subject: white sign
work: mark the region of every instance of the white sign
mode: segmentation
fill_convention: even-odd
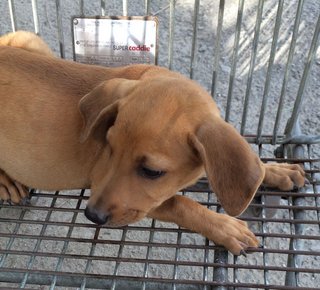
[[[157,33],[158,25],[157,18],[153,17],[96,17],[94,18],[78,17],[73,18],[73,32],[74,60],[78,62],[90,64],[97,64],[107,66],[118,66],[143,63],[146,64],[156,64],[157,60]]]

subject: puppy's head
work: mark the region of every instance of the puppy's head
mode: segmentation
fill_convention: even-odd
[[[81,100],[80,109],[85,123],[81,138],[82,142],[94,137],[101,145],[101,152],[92,171],[92,179],[91,194],[86,211],[86,216],[94,222],[111,226],[119,226],[138,221],[181,189],[195,182],[205,171],[212,187],[226,211],[232,215],[239,215],[248,205],[262,180],[264,172],[259,160],[245,140],[228,124],[220,118],[216,106],[209,95],[194,82],[174,74],[167,73],[162,76],[140,80],[114,79],[104,82]]]

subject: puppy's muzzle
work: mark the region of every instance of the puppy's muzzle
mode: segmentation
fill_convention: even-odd
[[[87,206],[85,210],[85,216],[91,221],[96,224],[101,225],[106,224],[109,219],[111,218],[111,214],[108,214],[104,213],[93,207]]]

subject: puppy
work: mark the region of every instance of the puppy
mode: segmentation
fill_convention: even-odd
[[[42,55],[53,56],[55,56],[54,55],[48,45],[39,37],[35,34],[31,32],[25,31],[16,31],[18,32],[9,33],[5,35],[0,38],[0,46],[11,46],[21,48],[31,52],[37,53]]]
[[[261,183],[284,190],[304,185],[304,172],[298,165],[280,164],[264,165],[236,130],[221,118],[216,105],[209,94],[195,82],[165,68],[146,65],[137,65],[115,68],[110,68],[81,64],[52,57],[43,41],[35,35],[20,32],[1,39],[0,54],[0,199],[20,203],[28,194],[25,186],[47,190],[57,190],[83,188],[91,188],[91,195],[85,211],[86,216],[94,223],[116,227],[135,222],[147,216],[153,218],[174,223],[202,234],[217,244],[223,245],[234,254],[238,255],[248,248],[258,246],[258,241],[244,222],[230,216],[240,215],[247,207]],[[194,183],[205,174],[210,184],[228,215],[215,213],[185,196],[176,195],[176,192]],[[23,43],[24,34],[30,40],[20,48],[5,46],[9,44]]]

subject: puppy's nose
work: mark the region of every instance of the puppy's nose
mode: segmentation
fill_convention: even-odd
[[[91,221],[96,224],[101,225],[105,224],[110,217],[110,215],[102,212],[93,207],[87,206],[85,210],[85,216]]]

